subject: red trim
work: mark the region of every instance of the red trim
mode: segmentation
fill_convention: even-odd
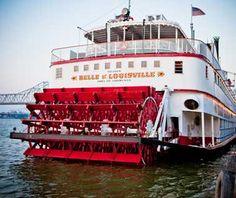
[[[187,92],[200,93],[208,96],[209,97],[213,98],[214,99],[218,102],[220,103],[226,108],[234,113],[235,113],[235,111],[226,106],[223,102],[222,104],[222,101],[217,98],[209,93],[207,92],[202,91],[198,90],[188,89],[174,89],[175,92]]]
[[[183,136],[179,136],[179,138],[178,143],[184,145],[198,145],[198,146],[202,145],[202,137],[195,137]],[[211,143],[212,143],[212,137],[205,137],[205,145],[207,145]]]
[[[90,57],[78,59],[69,60],[65,60],[53,62],[50,64],[54,65],[65,64],[79,62],[89,61],[100,60],[109,59],[126,58],[132,58],[149,57],[193,57],[201,59],[207,61],[205,57],[203,55],[191,53],[161,53],[157,54],[135,54],[117,55],[108,56]]]

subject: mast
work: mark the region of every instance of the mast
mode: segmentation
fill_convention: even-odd
[[[192,10],[192,3],[191,5],[191,21],[190,25],[191,33],[191,39],[194,39],[195,36],[194,35],[193,22],[193,16],[192,12],[193,8]]]
[[[129,0],[128,7],[129,12],[130,11],[131,5],[131,0]]]

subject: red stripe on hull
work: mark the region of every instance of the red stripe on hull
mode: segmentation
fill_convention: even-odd
[[[183,136],[179,136],[179,138],[178,143],[184,145],[198,145],[198,146],[202,145],[202,137],[193,137]],[[212,137],[205,137],[205,144],[207,145],[212,143]]]

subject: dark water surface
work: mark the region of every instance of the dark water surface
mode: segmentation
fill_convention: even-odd
[[[159,163],[155,166],[139,168],[132,166],[102,165],[92,164],[88,165],[80,163],[52,160],[47,160],[31,158],[25,158],[23,152],[27,146],[26,142],[23,143],[19,140],[10,140],[9,133],[15,125],[19,131],[25,127],[20,124],[19,120],[0,120],[0,197],[163,197],[167,198],[182,197],[214,197],[215,180],[221,168],[226,162],[227,154],[213,161],[188,162],[176,163],[172,162],[166,163]]]

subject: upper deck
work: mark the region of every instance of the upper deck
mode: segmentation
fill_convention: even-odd
[[[133,54],[133,55],[140,54],[178,53],[189,53],[202,56],[208,60],[213,65],[215,69],[220,70],[220,66],[215,56],[216,55],[214,47],[210,50],[209,46],[201,41],[188,39],[187,37],[181,28],[177,23],[166,20],[163,15],[157,15],[160,16],[158,20],[152,20],[148,21],[144,20],[140,22],[129,20],[130,21],[108,22],[106,23],[105,27],[96,28],[86,32],[84,36],[88,39],[87,44],[53,49],[51,63],[52,65],[64,63],[75,60],[82,60],[85,58],[91,58],[122,55]]]
[[[144,40],[147,39],[162,39],[183,38],[187,38],[184,32],[181,28],[177,22],[168,21],[161,15],[160,19],[148,21],[148,19],[143,19],[143,21],[138,21],[128,20],[130,21],[106,22],[105,27],[100,27],[87,31],[84,36],[88,39],[95,43],[104,43],[118,41]]]

